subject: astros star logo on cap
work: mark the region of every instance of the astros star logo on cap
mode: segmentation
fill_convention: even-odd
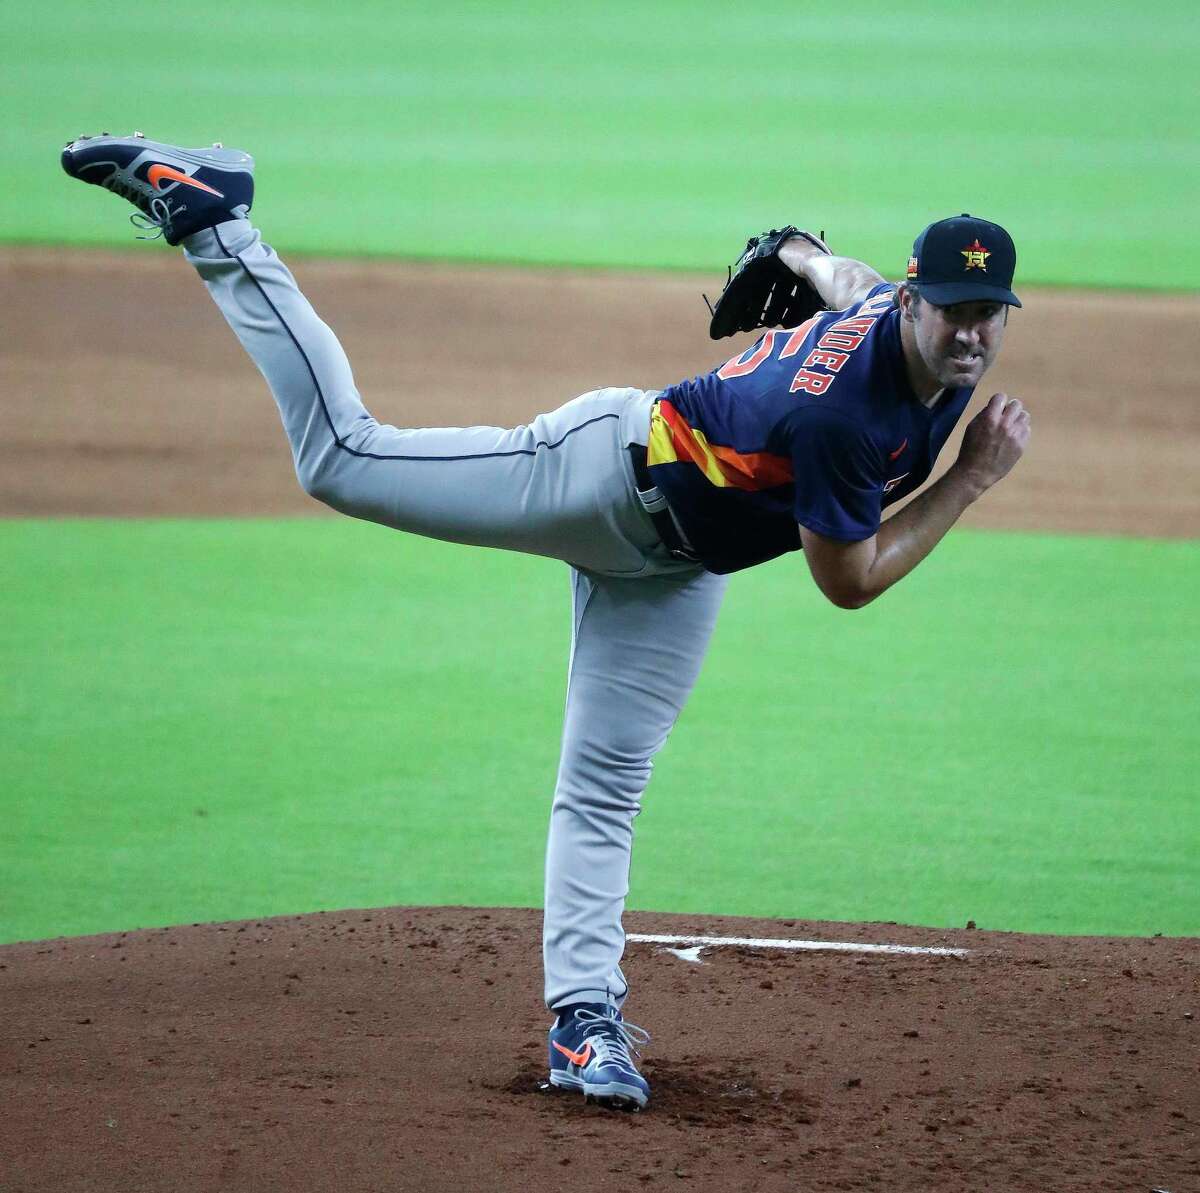
[[[961,250],[966,262],[964,270],[976,268],[986,272],[987,268],[986,263],[991,251],[985,248],[977,237],[972,244]]]

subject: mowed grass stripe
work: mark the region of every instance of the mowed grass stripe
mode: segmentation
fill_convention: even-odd
[[[324,9],[264,0],[252,10],[220,0],[200,8],[151,12],[65,0],[49,10],[27,5],[11,14],[0,50],[0,96],[10,117],[0,130],[7,184],[0,192],[0,239],[56,243],[132,244],[120,202],[69,182],[56,168],[57,147],[80,132],[141,129],[170,142],[201,145],[216,138],[256,153],[261,164],[258,215],[269,241],[285,251],[720,270],[748,234],[789,221],[826,229],[834,246],[899,278],[914,234],[931,218],[968,210],[1006,224],[1016,237],[1022,282],[1195,289],[1200,245],[1179,231],[1178,213],[1200,200],[1200,91],[1182,86],[1200,52],[1200,28],[1189,5],[1164,1],[1091,5],[1071,0],[1051,8],[1031,0],[972,10],[968,22],[951,0],[929,0],[896,8],[803,8],[756,0],[741,4],[663,2],[570,6],[539,0],[501,6],[459,2],[426,9],[359,2]],[[136,53],[138,86],[95,63],[124,62]]]
[[[355,906],[444,903],[537,905],[541,898],[542,849],[557,756],[569,624],[566,569],[555,562],[431,543],[348,520],[0,522],[0,671],[2,675],[0,940]],[[881,602],[850,615],[824,603],[798,555],[736,577],[697,693],[660,759],[638,828],[630,907],[910,923],[1059,932],[1200,934],[1200,812],[1193,797],[1200,752],[1191,719],[1200,672],[1193,600],[1200,578],[1200,544],[959,532]]]

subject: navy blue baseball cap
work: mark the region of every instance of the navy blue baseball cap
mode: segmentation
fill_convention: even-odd
[[[1018,307],[1023,306],[1011,289],[1016,261],[1015,247],[1009,233],[997,224],[965,214],[932,223],[922,231],[915,241],[907,270],[907,282],[918,286],[923,297],[940,306],[969,301],[991,301]]]

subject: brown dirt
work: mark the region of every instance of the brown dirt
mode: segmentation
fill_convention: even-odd
[[[538,1001],[539,914],[527,910],[393,909],[168,929],[0,947],[0,1001],[4,1007],[0,1186],[6,1193],[67,1190],[438,1191],[592,1188],[955,1190],[1193,1190],[1200,1188],[1199,941],[1167,939],[1051,939],[982,932],[632,914],[630,930],[948,945],[972,950],[967,958],[711,949],[696,966],[646,943],[628,946],[636,999],[626,1010],[655,1034],[643,1066],[653,1088],[651,1108],[641,1116],[601,1111],[574,1095],[543,1090],[546,1017]]]
[[[6,330],[0,373],[7,431],[0,442],[0,515],[286,514],[319,512],[299,489],[266,387],[190,271],[169,252],[108,253],[12,249],[0,251]],[[661,386],[714,365],[747,341],[709,341],[700,291],[715,279],[306,260],[292,263],[305,290],[345,343],[368,407],[382,420],[402,425],[512,424],[601,384]],[[965,526],[1200,537],[1200,414],[1193,363],[1200,297],[1030,291],[1025,310],[1014,314],[1004,352],[976,402],[999,388],[1021,396],[1034,413],[1034,440],[1018,470],[967,513]]]
[[[989,933],[631,914],[630,930],[948,943],[972,949],[968,959],[717,950],[696,967],[647,945],[630,945],[631,1016],[656,1035],[644,1067],[655,1091],[646,1115],[608,1114],[543,1089],[545,1013],[539,1008],[537,912],[387,909],[1,947],[0,1193],[166,1190],[330,1191],[601,1188],[982,1190],[1200,1190],[1200,940],[1033,938]],[[296,486],[271,400],[195,278],[170,255],[2,250],[6,335],[0,366],[6,433],[0,441],[0,516],[319,513]],[[512,423],[596,385],[664,385],[736,351],[709,342],[698,292],[715,279],[306,261],[293,263],[306,290],[343,338],[373,413],[396,424]],[[1191,363],[1200,298],[1031,292],[988,387],[1022,395],[1035,414],[1035,443],[1016,473],[969,512],[967,525],[1194,537],[1200,534],[1200,418]]]

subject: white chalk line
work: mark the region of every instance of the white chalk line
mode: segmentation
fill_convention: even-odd
[[[942,947],[804,940],[773,938],[728,937],[630,933],[626,938],[628,942],[709,947],[741,947],[765,949],[875,953],[898,955],[969,956],[969,950]]]

